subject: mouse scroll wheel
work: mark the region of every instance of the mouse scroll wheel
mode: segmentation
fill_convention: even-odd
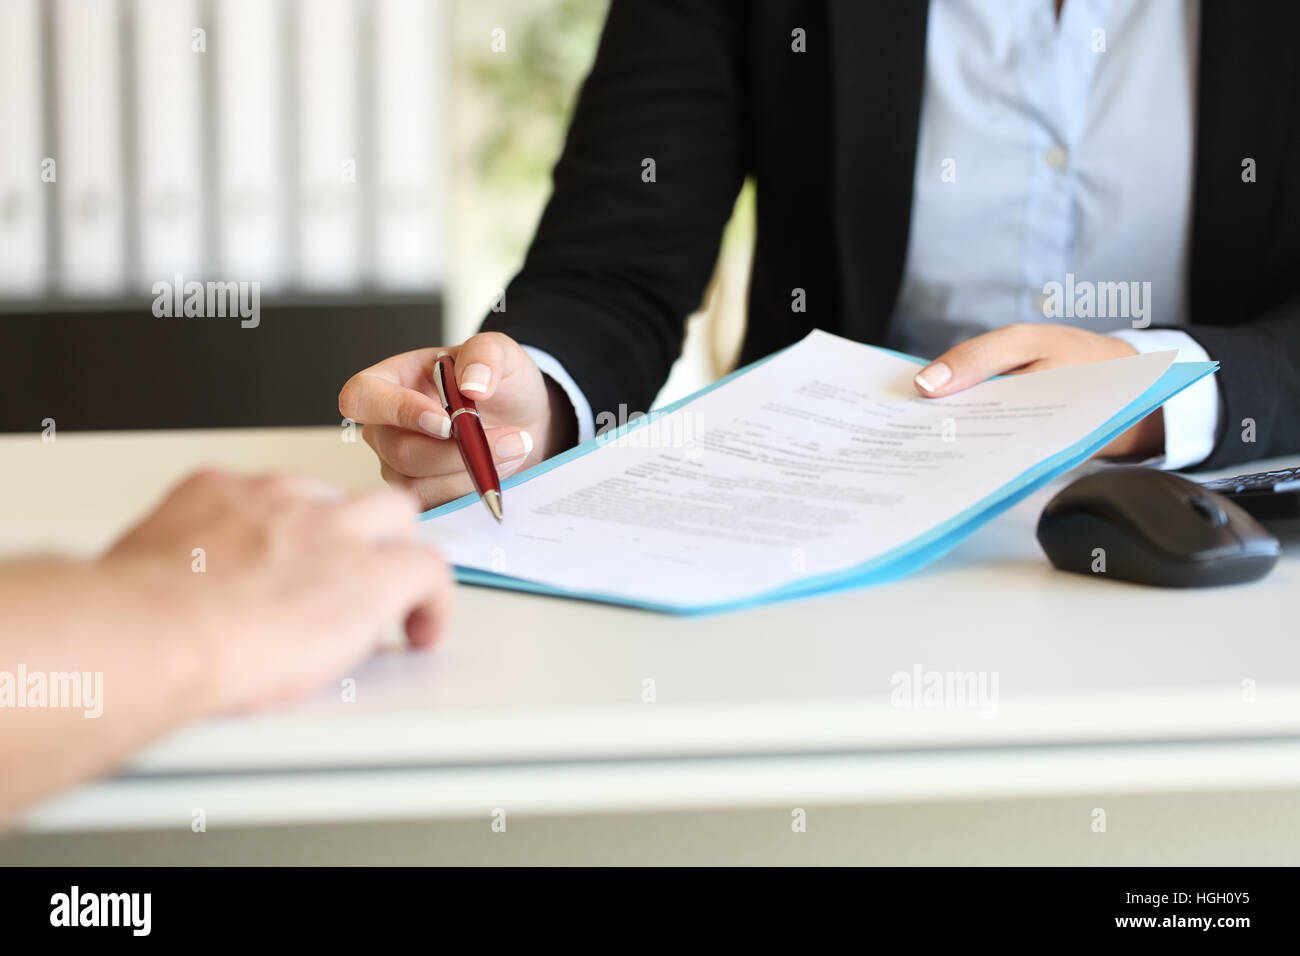
[[[1189,498],[1189,503],[1193,509],[1208,521],[1213,524],[1222,526],[1228,524],[1228,516],[1220,505],[1207,497],[1198,495]]]

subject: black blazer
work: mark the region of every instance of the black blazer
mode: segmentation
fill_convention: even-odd
[[[745,176],[757,178],[757,228],[743,363],[788,345],[816,326],[869,344],[882,342],[899,289],[907,246],[926,43],[927,4],[919,0],[612,0],[600,47],[554,173],[554,190],[522,269],[507,289],[506,311],[492,314],[484,325],[548,351],[564,364],[596,410],[647,410],[680,352],[686,317],[697,308],[716,260],[721,233]],[[1222,366],[1217,378],[1226,414],[1207,468],[1300,450],[1300,58],[1300,4],[1292,0],[1204,0],[1202,14],[1189,290],[1190,332]],[[805,289],[807,312],[791,311],[793,288]],[[806,31],[807,53],[791,51],[795,28]],[[1256,182],[1242,182],[1243,159],[1256,160]],[[645,158],[655,159],[655,183],[642,181]],[[1242,440],[1247,418],[1254,420],[1254,443]]]

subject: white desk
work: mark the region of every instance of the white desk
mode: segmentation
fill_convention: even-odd
[[[942,561],[898,584],[721,616],[686,618],[475,588],[461,588],[447,640],[431,653],[388,652],[355,672],[357,702],[344,704],[337,687],[284,712],[210,722],[182,730],[142,754],[122,775],[55,798],[30,812],[8,852],[31,857],[45,838],[127,830],[189,836],[192,809],[204,809],[210,830],[293,826],[314,841],[348,831],[332,825],[410,827],[455,820],[484,834],[497,807],[511,820],[581,818],[603,843],[633,839],[617,822],[640,828],[645,859],[668,811],[705,827],[751,815],[788,836],[791,809],[806,808],[812,821],[859,809],[858,839],[878,845],[901,806],[916,810],[910,825],[934,829],[937,802],[954,815],[1069,803],[1073,817],[1034,831],[1049,844],[1052,825],[1090,834],[1090,809],[1138,805],[1156,822],[1191,813],[1185,825],[1205,829],[1208,814],[1257,820],[1211,860],[1189,848],[1215,843],[1190,832],[1182,849],[1126,842],[1125,861],[1280,862],[1300,857],[1300,651],[1294,622],[1300,583],[1300,549],[1293,545],[1271,577],[1254,585],[1189,592],[1160,591],[1051,571],[1032,536],[1045,490],[993,522]],[[343,444],[331,428],[277,431],[60,437],[55,449],[32,438],[0,439],[8,501],[31,502],[0,544],[5,552],[40,541],[78,550],[98,547],[176,475],[201,461],[305,467],[354,487],[374,479],[366,447]],[[997,709],[891,707],[892,674],[927,671],[997,674]],[[1026,860],[1026,833],[982,850],[980,859]],[[963,859],[963,847],[911,849],[903,841],[890,859]],[[553,845],[534,847],[528,859],[604,858]],[[473,620],[492,620],[490,634],[470,635]],[[655,702],[643,701],[644,680],[654,680]]]

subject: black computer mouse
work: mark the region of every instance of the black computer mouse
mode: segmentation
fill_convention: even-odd
[[[1114,467],[1100,470],[1072,482],[1047,504],[1038,523],[1037,538],[1054,566],[1063,570],[1166,587],[1197,587],[1239,583],[1258,579],[1272,569],[1280,555],[1280,542],[1240,507],[1220,495],[1172,473],[1141,467]]]

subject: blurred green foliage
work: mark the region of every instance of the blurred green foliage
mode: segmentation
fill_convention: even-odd
[[[553,0],[508,23],[505,53],[479,53],[466,64],[468,76],[493,119],[475,149],[474,157],[479,179],[488,188],[532,191],[544,187],[560,151],[576,100],[577,88],[592,63],[609,0]]]
[[[476,187],[496,196],[534,197],[549,191],[551,171],[559,155],[576,102],[578,90],[595,55],[610,0],[536,0],[519,6],[506,24],[506,51],[500,54],[480,46],[459,65],[472,89],[475,104],[490,118],[472,151]],[[723,249],[742,249],[753,245],[756,191],[752,180],[745,183],[723,237]],[[531,234],[532,220],[503,218],[493,230],[493,253],[510,262],[522,255]]]

